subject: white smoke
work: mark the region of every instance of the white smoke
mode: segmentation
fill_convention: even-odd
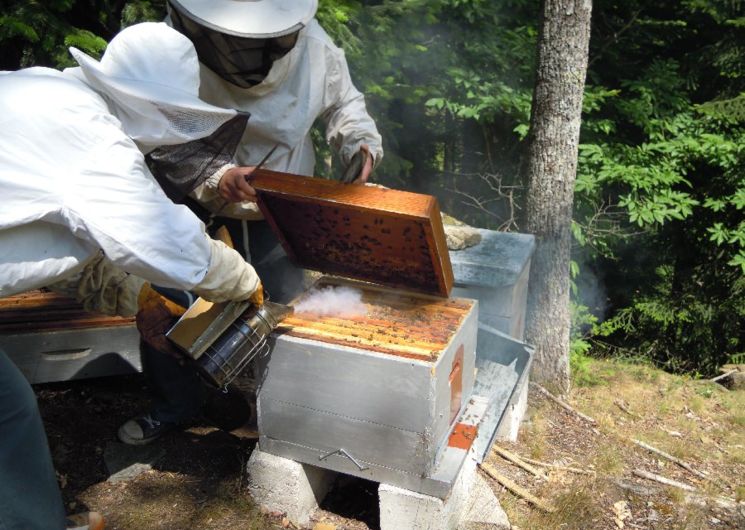
[[[311,289],[295,307],[295,313],[308,313],[320,316],[331,316],[346,317],[365,316],[367,313],[367,308],[362,301],[362,292],[361,290],[343,286],[328,286],[320,289]]]

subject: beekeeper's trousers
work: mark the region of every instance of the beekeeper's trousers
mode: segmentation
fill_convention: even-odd
[[[34,392],[26,379],[4,352],[0,348],[0,530],[60,530],[65,528],[65,514],[61,493],[58,486],[45,433]]]

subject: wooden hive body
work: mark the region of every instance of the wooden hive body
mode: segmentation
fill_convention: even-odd
[[[457,418],[470,398],[473,386],[477,325],[477,302],[464,299],[445,299],[394,291],[369,285],[359,286],[368,312],[362,317],[336,318],[297,314],[285,320],[275,336],[275,342],[259,393],[258,406],[262,449],[295,460],[415,490],[426,490],[426,481],[435,468]],[[342,280],[323,279],[323,285],[348,284]]]
[[[86,312],[77,301],[58,294],[42,290],[36,290],[0,299],[0,345],[31,383],[41,383],[116,374],[134,373],[140,369],[139,336],[133,318],[113,317]]]

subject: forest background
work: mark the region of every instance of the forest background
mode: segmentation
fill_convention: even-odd
[[[712,375],[724,362],[745,362],[745,12],[742,0],[595,0],[574,206],[572,280],[573,310],[572,369],[581,373],[588,356],[620,356],[695,375]],[[540,2],[527,0],[320,0],[318,19],[337,44],[345,50],[356,86],[363,92],[384,139],[385,158],[374,179],[388,186],[436,195],[444,211],[475,226],[508,231],[521,231],[527,185],[521,170],[529,124]],[[0,70],[12,70],[32,66],[73,66],[67,47],[73,45],[97,57],[120,28],[145,20],[163,20],[165,0],[12,0],[0,15]],[[318,175],[332,177],[339,172],[318,125]]]

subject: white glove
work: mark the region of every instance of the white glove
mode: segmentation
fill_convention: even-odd
[[[240,301],[248,299],[260,287],[260,280],[254,268],[242,258],[238,252],[232,249],[220,241],[208,238],[211,246],[211,259],[209,268],[204,278],[193,290],[197,295],[211,302]]]

